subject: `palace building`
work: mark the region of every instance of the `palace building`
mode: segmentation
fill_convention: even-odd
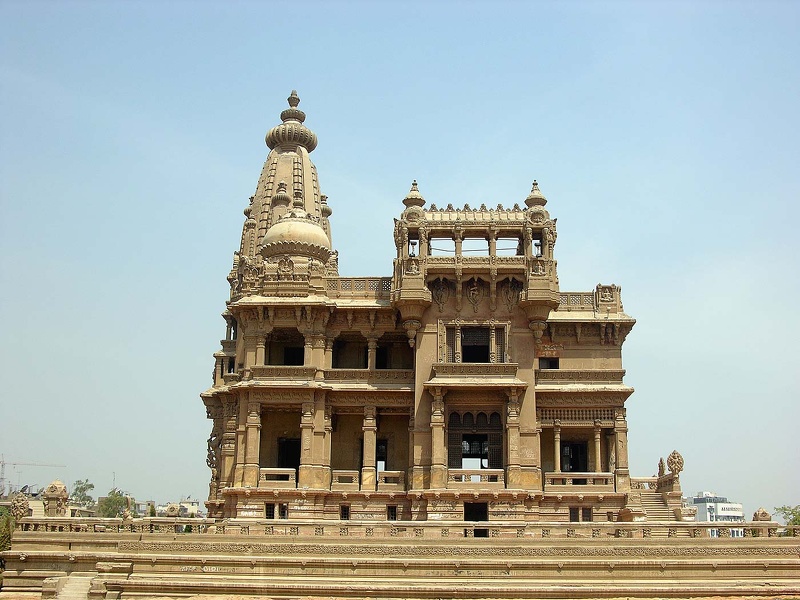
[[[555,249],[558,230],[539,185],[502,205],[475,208],[425,200],[415,181],[399,207],[394,229],[395,256],[386,276],[340,277],[333,233],[335,220],[309,155],[318,144],[293,91],[279,123],[267,133],[268,156],[255,192],[244,212],[243,233],[229,274],[230,298],[225,307],[226,336],[214,358],[213,386],[202,394],[211,426],[206,460],[211,472],[206,520],[177,515],[140,517],[127,510],[117,519],[67,515],[67,489],[58,481],[47,488],[44,515],[32,514],[28,497],[19,493],[7,502],[16,522],[10,550],[4,550],[0,600],[71,598],[103,600],[192,598],[354,600],[620,598],[774,598],[800,595],[800,527],[781,527],[761,508],[750,522],[694,522],[696,507],[681,504],[682,457],[674,450],[651,477],[632,477],[629,471],[626,402],[634,390],[625,384],[621,348],[635,321],[623,309],[620,287],[608,283],[577,292],[559,290]]]
[[[245,216],[241,239],[228,278],[232,291],[224,313],[227,334],[215,356],[214,386],[202,395],[213,425],[207,454],[212,479],[207,506],[211,518],[431,520],[504,521],[616,521],[648,516],[640,493],[631,495],[625,402],[634,390],[623,382],[622,346],[635,322],[623,309],[619,285],[600,285],[589,291],[567,292],[559,289],[555,248],[558,230],[536,181],[529,194],[494,207],[427,203],[415,181],[399,207],[394,229],[396,255],[388,276],[339,277],[333,230],[336,224],[310,155],[318,144],[293,91],[279,123],[265,137],[270,150]],[[680,518],[680,493],[672,503],[652,494],[650,509],[661,517]]]

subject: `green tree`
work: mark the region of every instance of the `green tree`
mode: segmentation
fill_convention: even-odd
[[[69,499],[73,503],[90,509],[94,507],[95,503],[94,498],[88,493],[93,490],[95,486],[86,479],[84,480],[79,480],[74,483],[72,492]]]
[[[129,507],[129,498],[126,493],[117,488],[114,488],[109,491],[107,496],[100,498],[97,504],[97,512],[98,516],[108,518],[118,517],[122,516],[124,510]]]
[[[156,517],[157,515],[155,505],[151,504],[149,506],[148,512],[148,516],[151,517]]]
[[[775,512],[782,517],[786,525],[792,526],[800,526],[800,505],[791,506],[785,505],[779,507],[775,507]]]
[[[15,524],[13,516],[10,513],[5,507],[0,507],[0,552],[8,550],[11,544],[11,539]]]

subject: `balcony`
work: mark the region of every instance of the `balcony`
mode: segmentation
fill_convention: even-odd
[[[605,493],[614,492],[614,475],[610,473],[568,472],[562,472],[558,473],[552,472],[545,474],[545,485],[544,489],[545,493],[586,493],[603,492]]]
[[[489,487],[490,488],[504,488],[504,469],[449,469],[447,488],[463,488],[468,489]]]
[[[297,471],[293,468],[260,468],[259,473],[258,488],[271,488],[294,489],[297,487]]]
[[[347,491],[359,491],[360,475],[359,470],[332,470],[332,475],[331,490]]]

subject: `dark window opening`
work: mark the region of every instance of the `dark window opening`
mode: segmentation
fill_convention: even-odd
[[[539,359],[539,370],[552,370],[559,369],[559,358],[555,357],[543,357]]]
[[[585,522],[589,522],[593,521],[592,507],[583,507],[581,513],[581,520]]]
[[[301,440],[298,438],[278,438],[278,468],[293,468],[297,472],[300,468]]]
[[[275,519],[275,504],[271,503],[267,503],[265,506],[265,518],[268,519]]]
[[[339,512],[339,516],[341,520],[349,520],[350,518],[350,505],[345,504],[341,504],[339,508],[340,508]]]
[[[282,519],[288,519],[288,504],[286,503],[282,503],[280,504],[279,505],[279,518]]]
[[[563,472],[588,472],[588,443],[583,441],[573,442],[562,442],[561,449],[561,468]],[[572,484],[579,485],[586,485],[586,479],[575,479]]]
[[[389,369],[389,349],[384,346],[378,346],[376,349],[376,363],[375,365],[376,369]]]
[[[532,239],[532,255],[535,257],[542,257],[542,235],[540,231],[536,231],[538,232],[533,232]]]
[[[580,521],[579,514],[579,508],[577,507],[570,507],[569,510],[569,518],[570,522],[578,522]]]
[[[368,366],[368,352],[367,341],[363,336],[357,335],[345,335],[334,341],[332,359],[332,368],[339,369],[366,369]]]
[[[238,335],[238,325],[237,321],[234,319],[232,320],[231,329],[231,338],[232,340],[236,340]]]
[[[376,445],[376,467],[378,472],[384,471],[388,470],[387,463],[388,465],[388,440],[384,439],[378,439]]]
[[[489,328],[483,327],[463,327],[461,331],[462,362],[471,363],[486,363],[490,362],[490,332]]]
[[[398,507],[395,505],[388,505],[387,508],[387,520],[392,521],[396,521],[398,512],[397,509]]]
[[[269,365],[290,366],[302,366],[304,363],[304,338],[297,329],[275,329],[267,340],[265,348],[265,364]]]
[[[229,373],[234,373],[235,371],[235,359],[234,357],[230,357],[228,358],[227,371]]]

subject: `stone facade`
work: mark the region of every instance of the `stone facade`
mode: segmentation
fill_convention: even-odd
[[[391,277],[340,278],[332,239],[331,213],[309,155],[317,143],[293,92],[280,124],[266,135],[270,152],[246,212],[241,241],[230,272],[231,296],[226,308],[227,336],[215,357],[214,386],[202,395],[213,427],[207,446],[211,480],[207,507],[212,518],[302,518],[419,521],[433,520],[610,521],[642,511],[631,503],[625,401],[634,390],[623,383],[622,346],[635,321],[623,311],[620,286],[604,284],[586,292],[561,292],[554,250],[558,232],[536,181],[526,197],[508,207],[428,206],[414,181],[394,228],[396,252]]]

